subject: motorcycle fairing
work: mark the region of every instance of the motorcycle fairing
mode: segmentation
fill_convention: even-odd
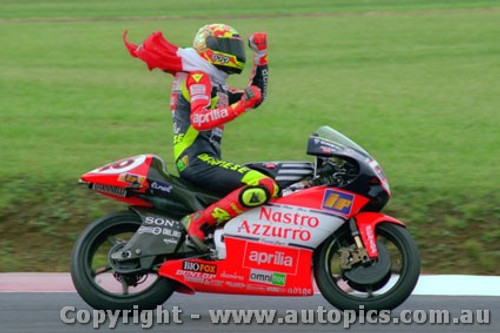
[[[152,155],[143,154],[143,155],[134,156],[110,163],[86,173],[81,178],[81,182],[89,184],[91,188],[101,194],[120,201],[136,206],[142,206],[151,207],[151,204],[135,196],[130,196],[128,190],[132,188],[139,193],[144,193],[149,186],[147,179],[149,168],[154,156]]]
[[[274,203],[255,208],[244,213],[230,220],[224,227],[224,235],[241,238],[282,245],[298,246],[311,249],[316,248],[328,236],[344,223],[344,219],[340,217],[317,210],[308,209],[303,207],[291,205],[282,205]]]
[[[318,186],[302,190],[280,198],[273,200],[272,203],[286,205],[290,205],[308,208],[315,210],[321,211],[330,215],[338,216],[344,219],[348,219],[361,210],[370,200],[361,195],[334,187]]]
[[[386,215],[382,213],[374,212],[361,212],[354,217],[364,246],[366,249],[369,257],[374,258],[378,257],[377,243],[375,235],[375,230],[377,225],[381,223],[386,222],[397,224],[406,227],[404,223],[390,216]]]
[[[198,188],[166,172],[164,161],[158,156],[150,154],[144,154],[116,161],[88,172],[81,177],[81,182],[88,183],[90,187],[99,193],[117,200],[122,201],[134,206],[156,207],[172,213],[173,216],[177,218],[203,208],[220,199],[218,196]],[[139,195],[146,194],[147,198]],[[132,196],[130,191],[134,192]]]
[[[197,291],[220,293],[230,293],[260,295],[295,296],[308,296],[313,294],[312,286],[311,265],[313,250],[345,223],[345,220],[359,210],[368,199],[362,197],[356,198],[355,194],[332,188],[325,187],[307,189],[283,198],[276,199],[272,203],[252,209],[234,218],[225,225],[223,231],[224,241],[219,241],[221,231],[215,234],[216,250],[221,260],[184,259],[165,262],[160,269],[159,274],[178,282],[183,287],[178,291],[193,293]],[[338,199],[351,200],[348,205],[344,202],[338,212],[325,208],[331,208]],[[325,197],[332,202],[332,206],[323,207]],[[328,199],[331,194],[338,195],[335,199]],[[343,214],[342,209],[349,208],[349,213]],[[315,207],[315,209],[308,208],[308,203]],[[295,205],[283,203],[294,201]]]
[[[226,236],[224,241],[229,255],[223,260],[184,259],[167,261],[160,267],[159,275],[172,279],[180,284],[178,292],[192,293],[196,291],[205,292],[281,296],[310,296],[314,293],[312,284],[311,261],[313,251],[308,249],[270,244]]]

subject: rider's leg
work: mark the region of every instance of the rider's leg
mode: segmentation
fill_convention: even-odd
[[[279,190],[275,181],[271,178],[257,171],[241,167],[238,171],[221,168],[205,170],[204,175],[210,174],[210,181],[200,185],[200,179],[205,177],[197,177],[196,185],[206,188],[213,191],[220,185],[219,180],[225,185],[223,189],[226,191],[231,189],[231,184],[233,190],[222,199],[206,208],[205,210],[196,212],[187,216],[182,220],[192,241],[199,250],[206,250],[204,243],[204,239],[207,232],[212,229],[215,225],[223,223],[251,208],[262,205],[277,195]]]

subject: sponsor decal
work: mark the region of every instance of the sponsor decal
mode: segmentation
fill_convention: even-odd
[[[267,287],[266,290],[267,292],[278,293],[285,293],[285,289],[277,287]]]
[[[244,283],[236,282],[226,281],[225,283],[228,287],[237,288],[244,288],[245,286],[245,284]]]
[[[381,167],[376,160],[371,160],[369,163],[369,165],[374,171],[378,176],[381,181],[381,184],[384,189],[389,192],[390,190],[389,184],[387,179]]]
[[[181,269],[179,269],[176,271],[176,275],[181,276],[183,276],[187,278],[202,279],[212,279],[216,276],[214,274],[199,272],[189,271]]]
[[[189,164],[189,159],[188,155],[185,155],[185,156],[178,160],[177,163],[177,168],[179,172],[182,172]]]
[[[127,193],[126,189],[119,187],[109,185],[99,184],[92,184],[92,189],[96,191],[107,193],[113,195],[122,197],[126,197]]]
[[[119,175],[118,180],[122,182],[128,183],[134,185],[143,185],[144,182],[146,178],[147,177],[143,176],[132,174],[127,173],[123,173]]]
[[[350,215],[354,198],[353,195],[338,191],[334,190],[327,189],[324,193],[322,208],[326,210],[331,211],[345,215]]]
[[[176,244],[178,243],[178,239],[170,238],[164,238],[163,241],[166,245],[172,244]]]
[[[293,212],[285,212],[279,209],[267,206],[263,206],[259,209],[258,220],[265,223],[252,223],[247,220],[243,220],[240,224],[237,230],[240,233],[245,233],[261,237],[269,237],[274,239],[279,238],[295,241],[299,240],[305,242],[309,241],[312,237],[311,230],[317,228],[321,222],[318,217],[295,211]]]
[[[223,118],[227,118],[229,115],[227,108],[223,108],[221,109],[212,109],[208,112],[202,113],[195,113],[192,118],[192,122],[198,125],[199,125]]]
[[[311,239],[311,233],[309,230],[293,228],[294,227],[285,227],[273,225],[262,224],[250,223],[246,220],[243,220],[238,228],[238,233],[244,233],[261,237],[265,237],[282,238],[290,240],[298,240],[306,242]]]
[[[158,236],[160,235],[173,237],[176,239],[175,244],[181,236],[181,232],[177,230],[172,230],[174,229],[160,227],[150,226],[145,226],[143,225],[139,227],[138,232],[140,234],[148,233],[153,235]],[[174,241],[173,239],[172,242]]]
[[[281,246],[285,246],[289,243],[288,242],[283,240],[275,239],[267,238],[269,239],[264,238],[260,240],[260,241],[267,244]]]
[[[143,223],[138,229],[138,233],[148,233],[157,236],[161,235],[170,237],[168,238],[164,238],[164,242],[170,244],[177,243],[179,239],[182,235],[182,233],[179,229],[178,231],[179,225],[176,221],[161,217],[155,216],[145,216]]]
[[[316,217],[303,214],[297,212],[293,213],[284,212],[277,210],[275,210],[271,207],[261,207],[259,215],[259,220],[261,220],[278,223],[298,225],[301,226],[307,226],[311,228],[316,228],[319,224],[319,219]]]
[[[194,84],[190,86],[190,93],[191,95],[195,95],[206,94],[206,86],[202,84]]]
[[[216,223],[221,223],[230,219],[231,217],[229,213],[225,210],[219,207],[215,207],[212,213],[212,217],[218,222]]]
[[[204,284],[209,286],[216,287],[222,287],[222,286],[224,283],[224,281],[218,280],[206,280]]]
[[[220,275],[221,278],[232,279],[243,281],[244,279],[244,277],[240,275],[238,275],[234,273],[230,274],[225,271],[223,271]]]
[[[166,218],[154,216],[146,216],[144,220],[144,223],[150,225],[163,226],[176,227],[178,226],[177,221],[171,220]]]
[[[288,288],[287,291],[288,294],[299,295],[313,295],[313,293],[312,289],[296,287],[292,288]]]
[[[199,272],[204,273],[211,274],[215,275],[217,271],[217,267],[216,265],[201,263],[188,261],[184,261],[183,264],[183,270],[195,272]]]
[[[255,250],[250,252],[249,257],[249,261],[257,263],[257,265],[266,264],[271,264],[275,265],[280,266],[292,267],[293,263],[293,258],[290,256],[286,256],[284,252],[276,251],[273,253],[255,251]]]
[[[319,138],[315,138],[314,140],[314,144],[319,145],[319,149],[327,149],[331,151],[335,150],[337,151],[341,151],[342,149],[342,147],[330,141],[321,139]]]
[[[188,271],[180,269],[179,268],[176,272],[177,277],[178,276],[183,276],[185,281],[188,282],[198,283],[203,284],[210,284],[210,281],[215,278],[215,275],[207,273]]]
[[[286,282],[286,274],[261,270],[256,270],[252,269],[250,272],[249,281],[261,283],[265,284],[269,284],[277,286],[285,286]]]
[[[138,156],[122,160],[104,166],[95,170],[91,171],[92,173],[105,174],[118,174],[126,172],[131,170],[137,167],[142,164],[146,161],[146,155],[140,155]]]
[[[203,76],[203,74],[199,73],[194,73],[196,74],[192,74],[193,79],[198,83],[201,79]]]
[[[321,152],[325,154],[331,154],[333,153],[332,149],[328,148],[320,148]]]
[[[158,194],[168,195],[172,193],[173,187],[171,184],[157,181],[153,181],[150,186],[150,187],[153,191],[154,192]]]
[[[215,54],[212,55],[212,59],[213,61],[221,64],[225,64],[229,63],[231,59],[230,57],[215,53]]]
[[[272,246],[266,244],[251,242],[247,242],[243,262],[243,267],[247,268],[271,271],[276,271],[282,273],[287,273],[296,274],[299,257],[299,250],[294,248]]]
[[[381,167],[376,160],[371,160],[369,163],[369,165],[382,180],[386,180],[386,177]]]
[[[170,99],[170,109],[172,112],[173,113],[177,108],[178,98],[178,94],[171,94]],[[175,130],[174,129],[174,133],[177,133],[179,132],[175,132]],[[174,126],[175,128],[175,125]]]
[[[267,68],[264,68],[261,73],[262,73],[263,88],[262,90],[263,94],[263,98],[264,100],[267,96],[267,90],[268,82],[269,72]],[[267,64],[267,56],[266,54],[265,61]]]
[[[377,253],[378,249],[377,250],[376,238],[371,225],[368,225],[365,229],[366,237],[369,243],[369,247],[372,253]]]
[[[252,291],[265,292],[266,290],[264,286],[258,285],[248,284],[250,285],[247,285],[246,289],[250,291]]]
[[[237,164],[236,164],[216,159],[209,155],[205,153],[198,155],[197,158],[203,161],[212,166],[217,166],[225,169],[232,170],[236,171],[243,174],[251,169],[247,168]]]
[[[191,102],[194,102],[198,100],[207,100],[208,102],[209,98],[207,95],[198,94],[200,95],[192,95],[191,98]]]

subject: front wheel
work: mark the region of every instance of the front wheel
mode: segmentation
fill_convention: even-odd
[[[74,246],[71,263],[71,274],[73,282],[80,296],[95,309],[112,310],[147,309],[152,309],[166,301],[174,291],[173,283],[169,280],[160,276],[154,271],[142,271],[137,268],[141,266],[135,261],[116,263],[110,257],[111,253],[118,251],[123,247],[141,225],[141,219],[134,213],[125,211],[109,214],[95,221],[85,229]]]
[[[342,310],[360,310],[361,305],[366,310],[387,310],[395,308],[407,299],[416,285],[420,272],[420,262],[418,249],[413,239],[404,227],[389,223],[381,223],[376,227],[377,246],[380,257],[368,263],[358,263],[347,269],[342,264],[342,254],[355,248],[348,227],[340,230],[325,241],[315,254],[314,261],[314,272],[318,287],[324,297],[333,305]]]

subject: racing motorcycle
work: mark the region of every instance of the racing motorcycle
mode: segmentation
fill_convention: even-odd
[[[390,198],[389,184],[380,166],[366,150],[336,130],[324,125],[308,138],[307,154],[314,157],[314,162],[274,162],[252,163],[247,166],[273,177],[280,186],[280,196],[263,206],[252,209],[232,219],[206,237],[210,251],[201,253],[191,246],[184,227],[179,221],[185,215],[204,208],[221,198],[189,184],[167,172],[163,160],[158,156],[146,154],[120,160],[90,171],[81,177],[80,182],[102,195],[127,203],[129,210],[111,213],[96,220],[85,229],[75,244],[72,255],[71,274],[76,290],[88,304],[97,309],[152,309],[166,301],[175,292],[193,294],[197,292],[276,296],[313,296],[316,289],[334,306],[340,309],[392,309],[406,300],[416,285],[420,271],[420,261],[417,246],[402,222],[380,212]]]

